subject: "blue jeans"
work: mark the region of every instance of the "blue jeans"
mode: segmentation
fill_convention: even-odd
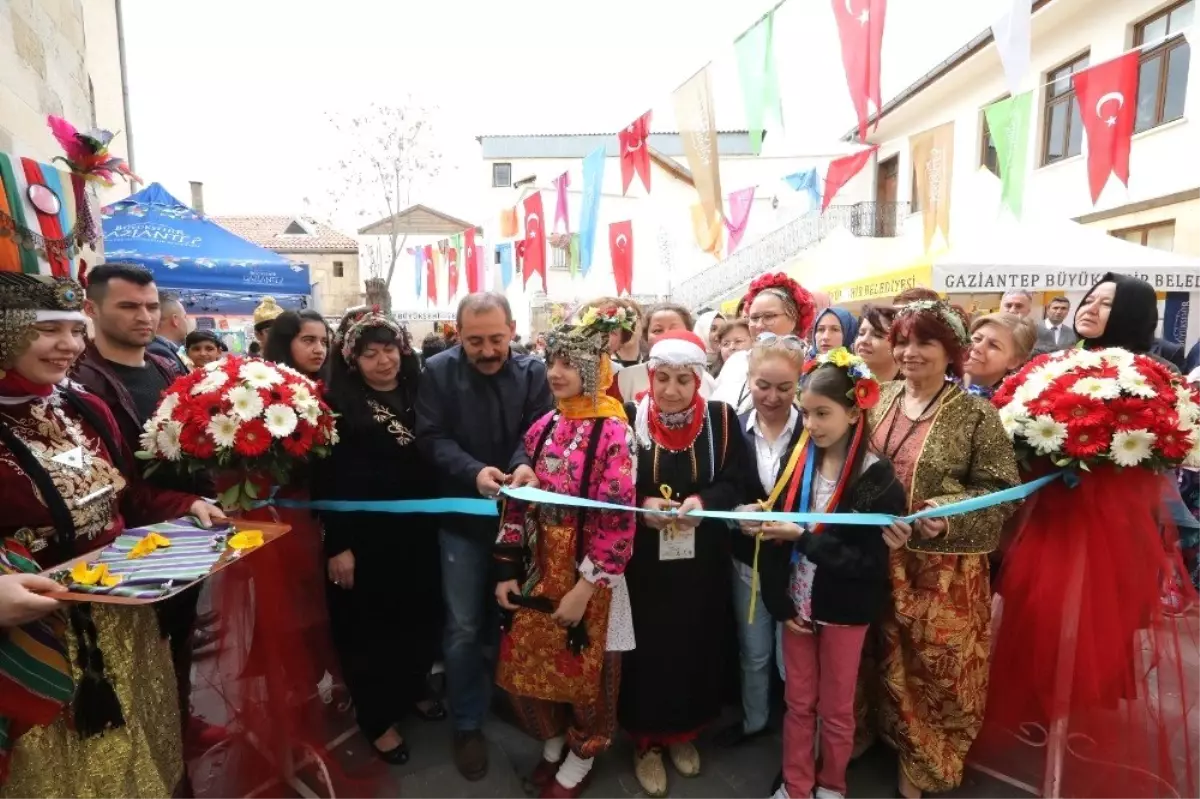
[[[491,541],[458,534],[441,529],[439,533],[443,594],[446,612],[443,656],[451,713],[456,731],[480,730],[489,706],[493,678],[487,651],[492,632],[494,594],[489,579],[492,555]]]
[[[754,733],[766,727],[770,712],[770,667],[780,625],[776,624],[763,603],[761,591],[757,594],[754,621],[747,621],[751,594],[751,569],[734,558],[733,563],[733,600],[739,643],[741,675],[741,692],[743,708],[743,728],[746,733]],[[781,647],[775,655],[781,679],[784,673]]]

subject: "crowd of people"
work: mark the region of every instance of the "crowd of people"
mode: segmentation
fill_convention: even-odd
[[[898,752],[897,790],[908,798],[954,789],[988,719],[987,697],[1006,676],[988,671],[996,573],[1022,516],[1011,501],[959,515],[879,526],[702,517],[696,511],[911,514],[1012,488],[1024,479],[991,394],[1035,354],[1080,345],[1171,357],[1154,335],[1158,313],[1153,288],[1132,278],[1108,274],[1085,296],[1068,325],[1069,302],[1055,297],[1041,322],[1031,321],[1032,296],[1006,294],[999,312],[971,317],[925,288],[859,310],[816,307],[812,294],[781,273],[755,279],[733,319],[664,302],[644,309],[626,298],[603,297],[579,306],[568,322],[534,336],[530,355],[516,345],[514,316],[503,294],[473,293],[459,303],[452,338],[435,334],[417,350],[406,328],[375,308],[353,308],[334,329],[316,311],[286,311],[267,301],[254,314],[261,357],[292,368],[323,385],[341,437],[328,459],[306,464],[280,492],[294,506],[272,512],[294,527],[288,548],[273,543],[241,565],[254,571],[175,596],[154,607],[59,602],[61,585],[36,573],[109,543],[127,527],[192,514],[203,526],[225,521],[208,474],[143,476],[132,452],[163,391],[182,373],[226,357],[219,337],[188,329],[183,309],[137,267],[109,263],[91,270],[88,285],[0,271],[0,618],[0,796],[188,796],[187,758],[223,741],[231,731],[206,721],[192,707],[195,651],[206,634],[227,638],[242,615],[255,615],[245,649],[260,658],[258,669],[233,669],[284,686],[272,697],[219,688],[236,719],[255,701],[259,725],[279,727],[304,714],[275,714],[331,673],[345,681],[360,728],[384,764],[407,763],[406,718],[452,721],[454,763],[466,780],[480,780],[490,768],[483,726],[498,687],[514,722],[543,745],[530,780],[542,796],[580,796],[618,734],[634,741],[633,773],[647,796],[666,796],[672,779],[702,772],[701,734],[717,720],[736,681],[742,718],[711,737],[716,746],[739,746],[770,729],[775,682],[783,681],[783,741],[776,797],[845,796],[847,766],[878,738]],[[589,507],[502,499],[497,516],[304,510],[304,501],[501,498],[503,488],[532,487],[604,505]],[[1195,785],[1195,751],[1148,758],[1162,783]],[[1164,533],[1164,548],[1195,563],[1195,552]],[[1117,795],[1146,786],[1105,775]],[[431,690],[430,673],[444,667],[446,694]],[[1143,769],[1142,751],[1117,753]],[[1192,585],[1171,585],[1177,596],[1193,597]]]

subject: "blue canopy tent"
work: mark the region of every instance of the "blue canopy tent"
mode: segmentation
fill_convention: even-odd
[[[190,312],[249,314],[263,296],[273,296],[282,308],[306,308],[311,288],[308,266],[295,264],[280,255],[237,236],[177,200],[157,182],[129,197],[103,209],[105,260],[140,264],[153,272],[158,287],[176,291]]]

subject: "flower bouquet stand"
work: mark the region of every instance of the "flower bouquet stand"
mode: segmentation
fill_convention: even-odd
[[[993,400],[1031,477],[1063,469],[1063,476],[1035,494],[1000,568],[985,724],[970,753],[971,766],[1038,796],[1197,796],[1196,716],[1200,679],[1196,657],[1200,623],[1190,583],[1183,576],[1176,536],[1167,507],[1174,490],[1168,471],[1200,455],[1200,395],[1152,358],[1112,349],[1097,351],[1073,350],[1037,358],[1003,384]]]

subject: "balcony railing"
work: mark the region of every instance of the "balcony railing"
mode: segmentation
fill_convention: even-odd
[[[789,222],[710,267],[681,282],[672,292],[672,300],[691,308],[698,308],[709,304],[763,273],[779,268],[808,248],[818,243],[836,227],[844,227],[856,236],[873,237],[895,237],[902,230],[903,220],[910,214],[909,203],[889,203],[862,202],[850,205],[832,205],[822,213],[814,211]]]

